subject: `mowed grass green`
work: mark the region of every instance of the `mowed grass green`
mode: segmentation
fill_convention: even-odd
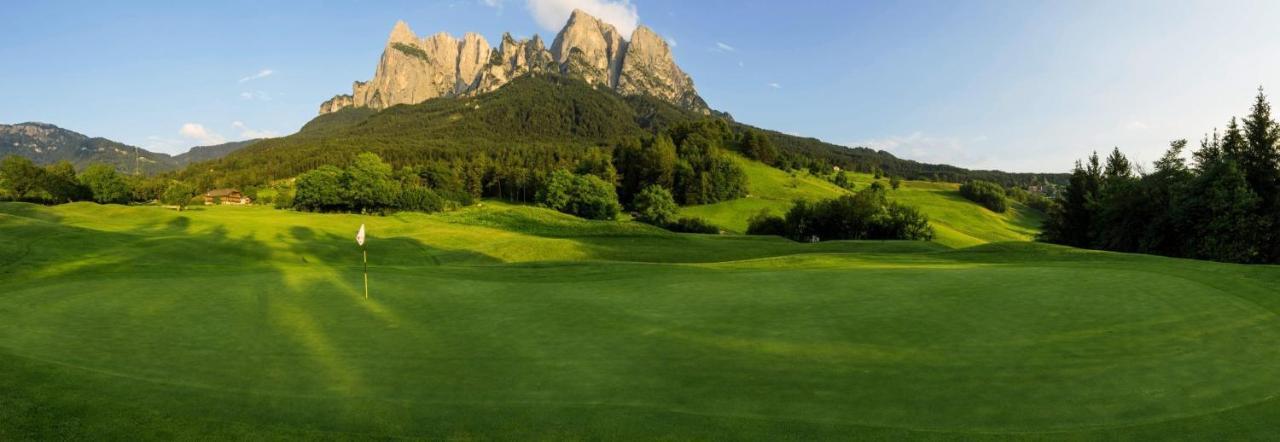
[[[959,195],[958,184],[950,183],[905,180],[898,190],[888,190],[889,198],[916,208],[928,216],[935,231],[935,242],[951,247],[965,247],[999,241],[1028,241],[1033,239],[1042,222],[1042,214],[1020,203],[1012,202],[1006,213],[995,213]],[[713,204],[683,207],[681,215],[704,218],[729,232],[741,233],[746,231],[748,218],[766,209],[776,215],[784,215],[796,199],[819,200],[833,198],[849,192],[821,178],[805,172],[798,172],[794,178],[786,172],[734,155],[735,161],[747,172],[750,194],[747,198]],[[855,191],[867,188],[876,180],[870,174],[848,173],[849,178],[855,183]],[[878,180],[888,188],[889,179]]]
[[[652,439],[1142,439],[1266,438],[1280,421],[1280,269],[1085,251],[1031,243],[997,243],[957,250],[928,242],[834,242],[804,245],[775,238],[673,234],[636,223],[586,221],[535,208],[487,202],[482,206],[436,215],[404,214],[385,217],[305,214],[252,207],[201,208],[180,213],[155,207],[0,205],[0,439],[120,438],[139,439],[214,438]],[[370,299],[364,299],[354,229],[362,223],[369,227]]]

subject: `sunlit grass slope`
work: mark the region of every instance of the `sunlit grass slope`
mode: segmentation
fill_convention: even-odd
[[[904,181],[899,190],[890,190],[888,194],[891,199],[916,207],[928,216],[936,234],[935,242],[952,247],[964,247],[992,242],[1032,240],[1039,229],[1042,217],[1039,213],[1019,203],[1012,203],[1008,212],[1002,214],[993,212],[965,199],[959,195],[957,184],[921,181]],[[766,208],[774,214],[783,216],[797,197],[816,200],[836,197],[847,192],[822,178],[801,171],[795,178],[783,171],[736,156],[735,161],[748,173],[750,197],[715,204],[685,207],[681,215],[705,218],[714,224],[731,232],[741,233],[746,230],[748,218]],[[875,178],[868,174],[848,174],[856,183],[855,191],[869,186]],[[881,179],[882,184],[888,187],[888,179]]]
[[[585,221],[534,208],[490,203],[447,214],[379,217],[305,214],[250,207],[199,208],[180,213],[157,208],[82,204],[48,207],[6,203],[0,206],[0,440],[121,439],[655,439],[817,440],[822,439],[1233,439],[1273,437],[1280,418],[1280,269],[1084,251],[1030,243],[998,243],[956,250],[924,242],[841,242],[802,244],[774,238],[672,234],[634,223]],[[352,236],[362,222],[369,227],[370,299],[363,299],[359,254]]]

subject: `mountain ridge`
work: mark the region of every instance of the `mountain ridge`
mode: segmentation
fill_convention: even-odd
[[[43,165],[66,161],[81,169],[93,163],[110,164],[123,173],[139,173],[148,175],[176,170],[192,163],[216,159],[260,141],[260,139],[231,142],[207,146],[194,146],[184,153],[175,155],[152,151],[101,137],[93,137],[49,123],[37,122],[25,122],[12,124],[0,124],[0,156],[19,155]]]
[[[492,92],[522,75],[558,74],[576,77],[593,86],[612,90],[625,96],[648,95],[705,115],[711,115],[711,109],[696,92],[691,77],[676,65],[666,40],[644,25],[638,26],[626,40],[615,27],[581,10],[575,9],[548,49],[538,35],[520,41],[505,33],[498,47],[494,49],[483,36],[468,31],[460,40],[443,31],[420,39],[404,21],[397,21],[393,27],[372,79],[352,82],[352,94],[340,94],[322,103],[318,109],[321,115],[352,107],[364,107],[379,110],[399,104],[417,104],[432,98],[472,96]]]

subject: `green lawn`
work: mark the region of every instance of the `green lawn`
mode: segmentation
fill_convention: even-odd
[[[672,234],[636,223],[584,221],[539,209],[487,202],[482,206],[444,214],[378,217],[304,214],[257,207],[200,207],[180,213],[156,207],[0,204],[0,439],[382,438],[481,439],[1075,439],[1192,440],[1274,438],[1280,420],[1280,269],[1076,250],[1023,242],[1000,242],[959,249],[925,242],[834,242],[804,245],[776,238]],[[899,197],[933,204],[931,213],[981,243],[1005,238],[971,230],[986,214],[946,219],[949,187],[910,182]],[[352,236],[361,222],[369,225],[370,299],[363,299],[359,255]],[[1006,215],[1012,232],[1021,227],[1018,215]]]
[[[935,242],[952,247],[964,247],[1000,241],[1028,241],[1033,239],[1042,222],[1041,214],[1019,203],[1011,202],[1009,211],[1002,214],[993,212],[963,198],[959,193],[957,184],[920,181],[903,181],[900,189],[888,191],[889,198],[917,208],[929,217],[936,234]],[[750,192],[750,197],[720,203],[682,208],[681,215],[704,218],[730,232],[741,233],[746,230],[748,218],[766,208],[776,215],[784,215],[797,197],[812,200],[832,198],[848,192],[821,178],[801,171],[794,179],[783,171],[734,155],[735,161],[747,172]],[[867,188],[874,180],[873,175],[850,173],[849,177],[856,183],[855,191]],[[881,179],[882,185],[889,186],[889,179]]]

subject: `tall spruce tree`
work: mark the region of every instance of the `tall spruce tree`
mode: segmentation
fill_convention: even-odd
[[[1145,226],[1145,210],[1138,210],[1145,203],[1133,175],[1133,164],[1115,147],[1107,158],[1101,181],[1101,186],[1094,201],[1096,205],[1090,227],[1091,232],[1090,237],[1092,246],[1105,249],[1131,252],[1138,251],[1138,241]]]
[[[1206,164],[1210,164],[1216,161],[1223,155],[1223,143],[1216,128],[1215,128],[1211,137],[1207,133],[1200,143],[1200,149],[1192,153],[1192,156],[1195,161],[1195,168],[1202,169]]]
[[[1244,121],[1244,148],[1239,159],[1240,166],[1253,192],[1261,199],[1264,209],[1272,209],[1280,182],[1280,155],[1277,151],[1277,140],[1280,136],[1271,114],[1271,108],[1263,91],[1260,87],[1251,111]]]
[[[1193,176],[1183,157],[1183,152],[1188,144],[1186,139],[1172,141],[1168,150],[1155,164],[1155,171],[1140,181],[1142,194],[1137,206],[1145,220],[1143,234],[1138,241],[1138,251],[1173,256],[1183,256],[1185,232],[1184,218],[1180,200]],[[1209,143],[1207,136],[1204,144]]]
[[[1067,185],[1050,211],[1042,229],[1041,240],[1078,247],[1087,248],[1091,246],[1089,238],[1094,192],[1090,189],[1092,180],[1089,171],[1081,162],[1077,161]]]
[[[1236,118],[1232,117],[1223,136],[1221,144],[1221,149],[1223,154],[1234,159],[1239,159],[1246,147],[1246,141],[1242,133]]]
[[[1133,177],[1133,168],[1132,164],[1120,151],[1116,146],[1107,158],[1104,175],[1104,181],[1111,182],[1125,180]]]
[[[1239,165],[1249,187],[1257,199],[1258,216],[1253,226],[1239,226],[1256,231],[1257,239],[1264,246],[1261,252],[1264,261],[1274,261],[1280,258],[1280,238],[1272,227],[1280,224],[1280,153],[1277,148],[1280,131],[1271,114],[1271,109],[1266,96],[1260,87],[1250,114],[1244,121],[1245,148],[1239,160]]]

